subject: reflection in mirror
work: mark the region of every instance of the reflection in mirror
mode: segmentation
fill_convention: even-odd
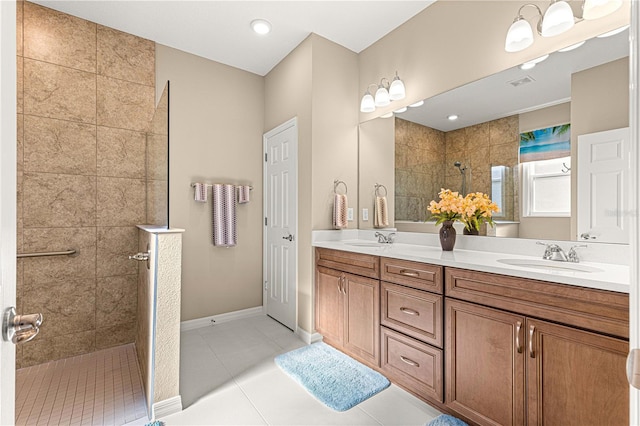
[[[395,220],[391,225],[402,231],[437,232],[437,228],[428,222],[427,205],[437,198],[441,187],[461,192],[484,192],[500,205],[501,211],[496,218],[499,223],[495,228],[481,229],[481,234],[512,237],[569,240],[576,239],[575,213],[577,186],[575,177],[577,136],[628,126],[628,30],[611,37],[590,39],[579,49],[551,54],[549,58],[532,69],[525,70],[515,67],[426,100],[421,107],[411,108],[392,119],[377,118],[374,122],[386,121],[393,128],[394,140],[387,140],[385,151],[389,152],[389,144],[393,146],[395,158],[393,196],[395,203]],[[570,157],[564,163],[574,163],[574,169],[563,172],[570,187],[569,196],[565,196],[565,203],[571,205],[570,214],[531,215],[522,209],[523,185],[531,185],[522,179],[522,160],[520,156],[521,134],[530,134],[535,130],[561,126],[571,123]],[[375,156],[367,145],[367,157],[360,156],[360,175],[375,181],[375,175],[385,173],[378,163],[367,161]],[[369,205],[369,188],[361,188],[361,206]],[[365,229],[368,225],[360,221],[360,227]],[[374,127],[368,121],[360,125]],[[452,115],[458,115],[457,120],[448,119]]]

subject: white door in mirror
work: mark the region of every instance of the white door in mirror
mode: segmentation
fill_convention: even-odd
[[[578,162],[579,166],[577,180],[577,240],[584,241],[615,243],[629,243],[629,184],[630,134],[629,127],[578,136]]]

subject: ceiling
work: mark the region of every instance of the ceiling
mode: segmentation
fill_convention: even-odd
[[[265,75],[311,33],[315,33],[357,53],[363,50],[432,4],[434,0],[352,1],[250,1],[238,0],[232,1],[142,0],[92,1],[36,0],[35,3],[79,17],[209,59],[260,75]],[[265,36],[259,36],[250,29],[250,22],[256,18],[267,19],[272,25],[272,32]]]

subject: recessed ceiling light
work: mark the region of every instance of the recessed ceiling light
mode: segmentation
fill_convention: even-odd
[[[457,120],[459,117],[459,116],[455,114],[452,114],[447,117],[448,120],[453,121]]]
[[[567,52],[578,48],[582,46],[586,41],[587,40],[583,40],[583,41],[577,43],[564,48],[558,50],[558,52]]]
[[[628,28],[629,28],[629,25],[627,25],[617,29],[607,32],[597,36],[597,38],[604,38],[612,36],[620,33],[624,31]]]
[[[404,107],[397,110],[392,111],[397,114],[402,113],[407,111],[407,107]]]
[[[424,100],[421,100],[417,102],[409,105],[409,107],[418,107],[423,105],[424,104]]]
[[[250,25],[254,32],[258,34],[263,35],[268,34],[271,30],[271,23],[263,19],[257,19],[252,21]]]
[[[394,116],[393,112],[390,112],[380,116],[382,118],[390,118]]]

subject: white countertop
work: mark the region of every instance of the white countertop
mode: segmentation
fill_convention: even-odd
[[[448,252],[442,251],[439,245],[429,244],[410,244],[399,242],[391,244],[377,244],[375,240],[369,238],[363,239],[361,234],[353,233],[341,233],[345,238],[328,238],[326,233],[320,238],[314,237],[312,246],[379,256],[427,263],[472,270],[513,276],[563,284],[625,293],[629,293],[630,271],[628,265],[592,262],[582,262],[578,264],[601,270],[596,272],[572,271],[553,269],[555,265],[562,266],[560,262],[551,261],[548,269],[534,268],[527,266],[514,266],[499,262],[498,259],[515,259],[539,263],[543,263],[540,256],[529,256],[525,255],[453,248],[455,250]]]

